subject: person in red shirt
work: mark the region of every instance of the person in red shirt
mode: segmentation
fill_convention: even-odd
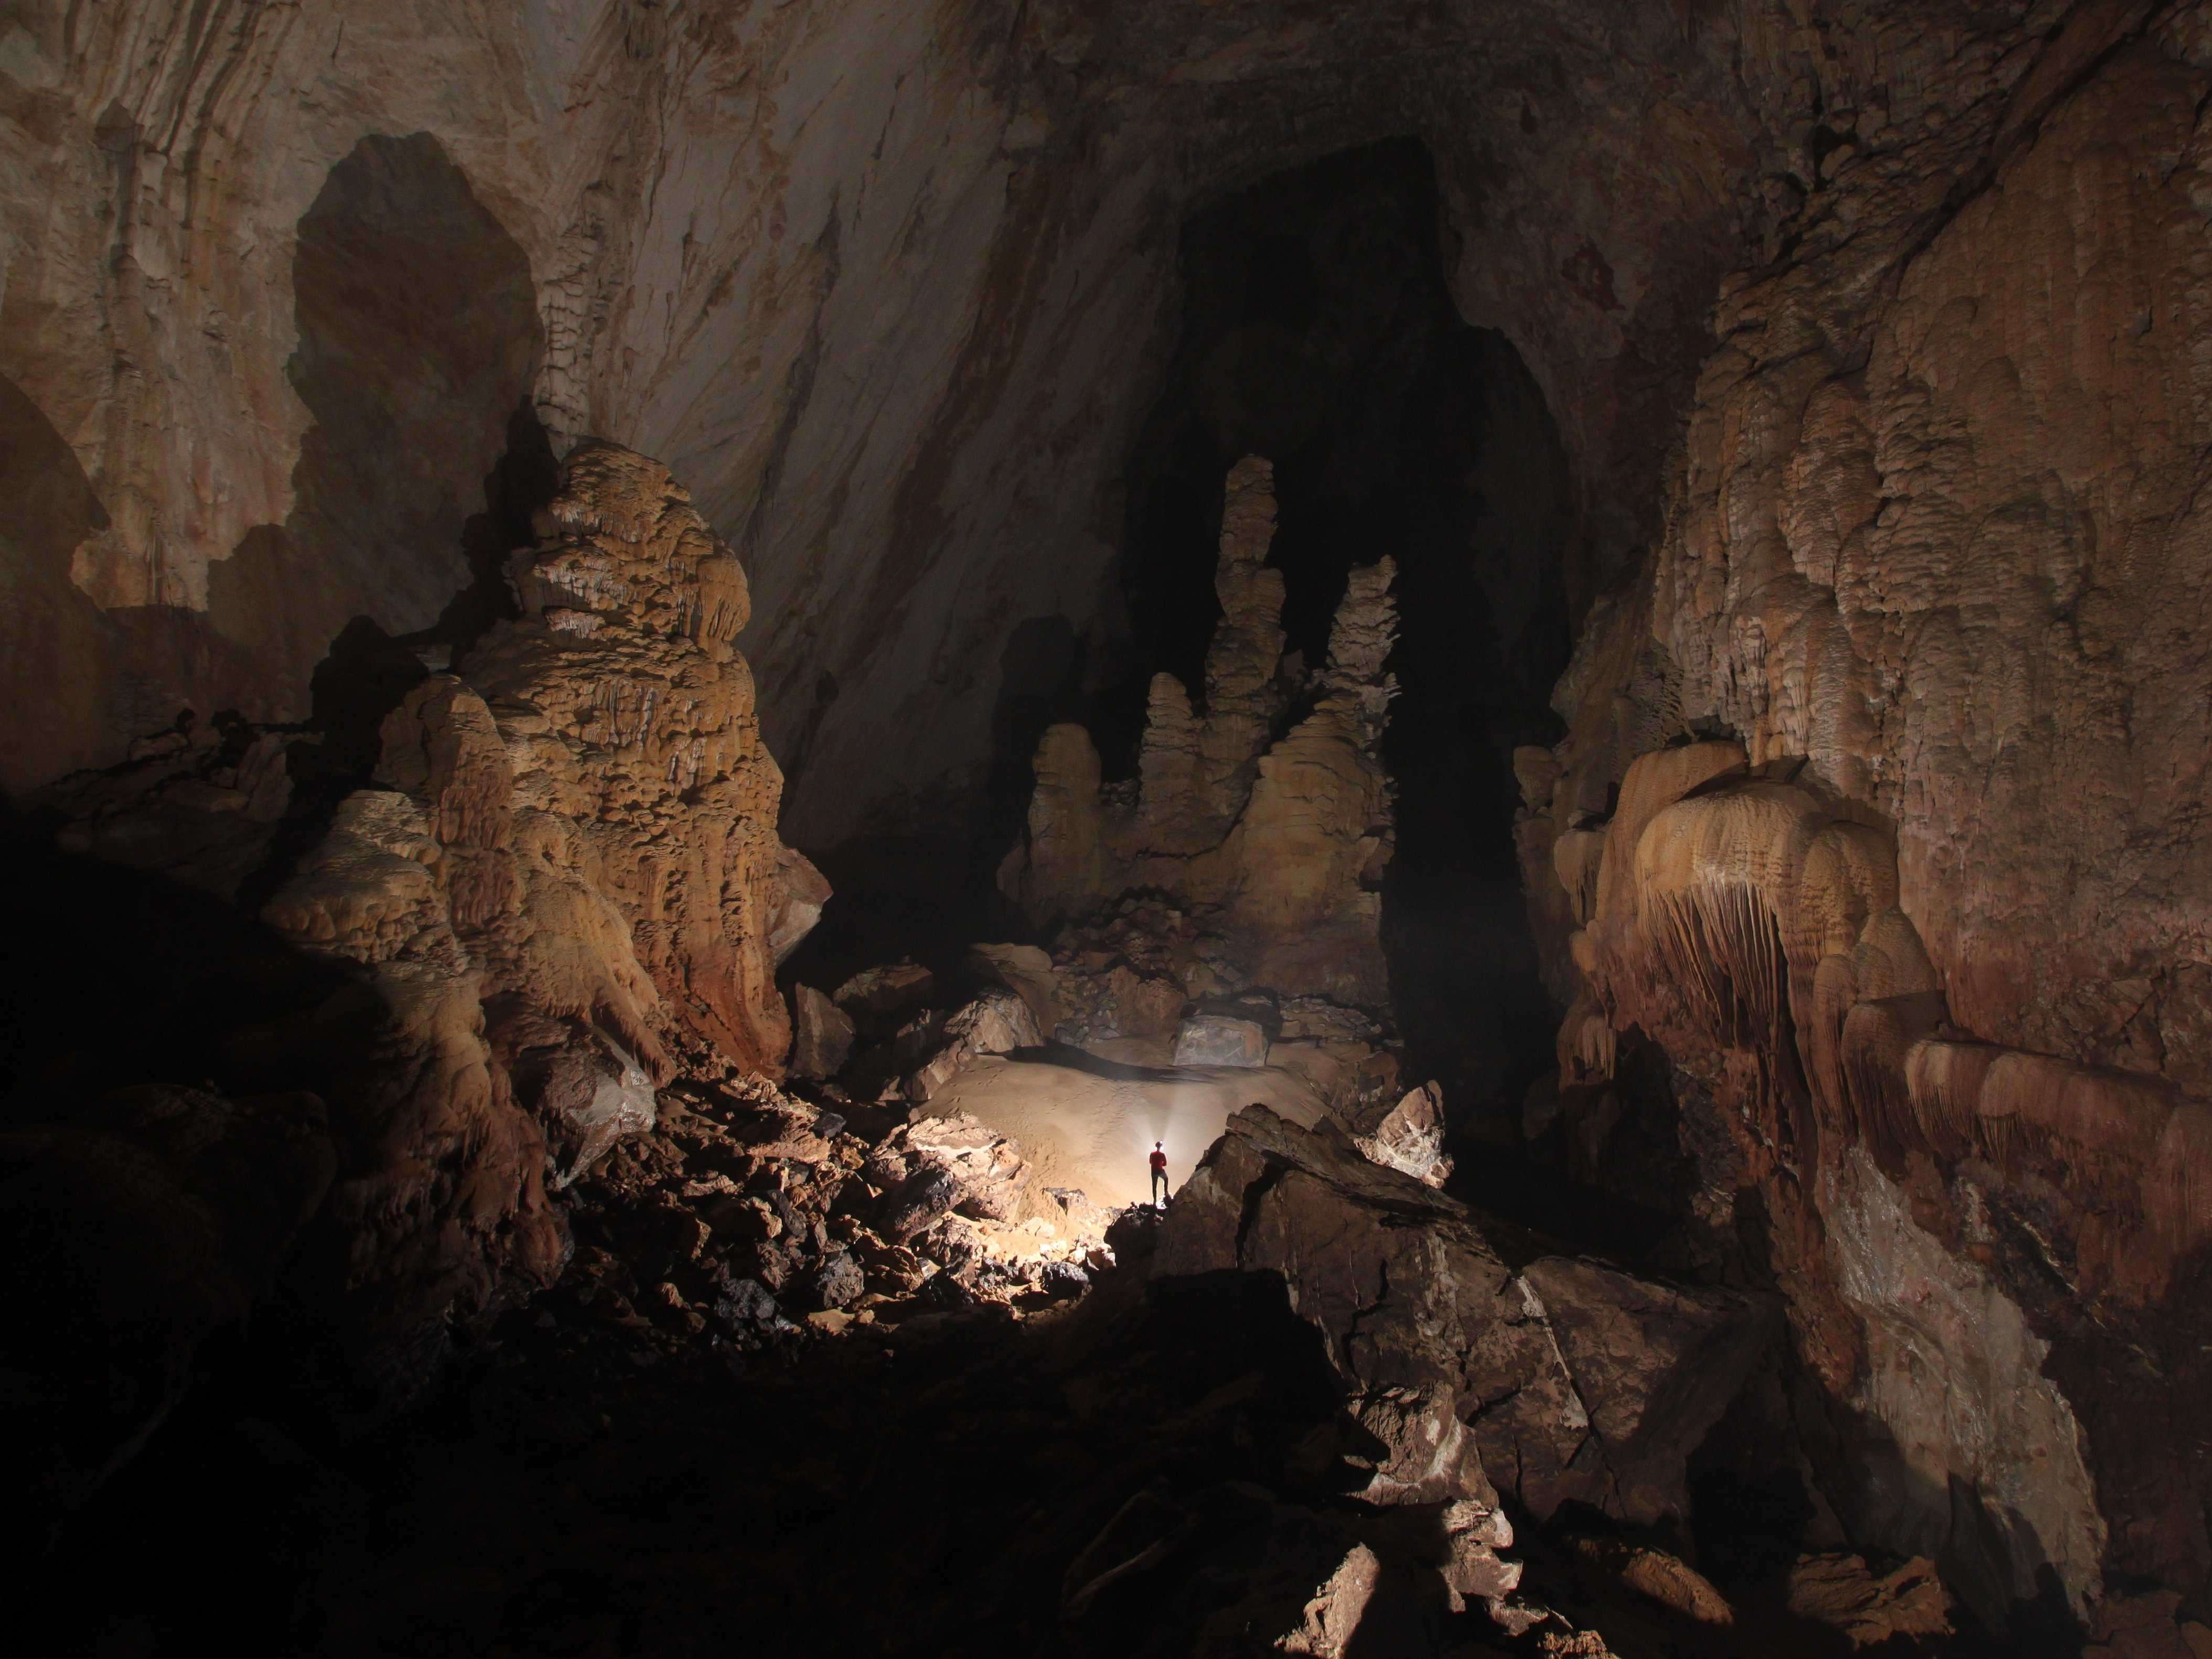
[[[1163,1143],[1157,1141],[1149,1158],[1153,1203],[1159,1204],[1166,1194],[1168,1182],[1167,1163]]]

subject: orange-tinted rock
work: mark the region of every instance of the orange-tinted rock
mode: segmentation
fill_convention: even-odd
[[[469,682],[503,718],[499,729],[514,775],[516,854],[611,904],[660,1000],[654,1035],[701,1042],[746,1071],[775,1074],[789,1047],[788,1016],[773,981],[776,950],[793,923],[786,853],[776,832],[781,775],[762,743],[750,672],[730,642],[750,615],[744,572],[661,465],[610,445],[585,444],[565,463],[549,540],[514,565],[526,616],[495,629],[466,663]]]
[[[349,1149],[325,1221],[346,1262],[328,1290],[378,1363],[411,1352],[422,1334],[487,1304],[506,1273],[550,1282],[568,1249],[545,1184],[570,1182],[619,1138],[652,1127],[654,1089],[685,1062],[775,1076],[790,1042],[787,1013],[773,984],[773,914],[790,878],[774,827],[778,772],[760,744],[744,665],[726,641],[744,618],[743,575],[659,464],[610,446],[584,446],[566,466],[546,544],[517,564],[529,614],[495,629],[460,676],[428,678],[386,719],[377,787],[352,794],[264,915],[301,948],[359,965],[374,992],[368,1060],[347,1066],[331,1095]]]
[[[1996,1623],[2051,1570],[2085,1615],[2108,1574],[2201,1586],[2212,1564],[2203,1513],[2212,1469],[2166,1427],[2203,1386],[2189,1349],[2206,1322],[2192,1261],[2212,1233],[2203,1166],[2209,1101],[2197,904],[2209,881],[2202,819],[2208,722],[2190,616],[2205,580],[2197,472],[2209,409],[2185,343],[2198,335],[2203,159],[2197,118],[2211,65],[2200,26],[2175,20],[2129,42],[2142,8],[2081,8],[1967,120],[1923,120],[1893,107],[1884,137],[1843,159],[1805,210],[1790,260],[1726,283],[1650,581],[1621,605],[1642,621],[1588,631],[1559,703],[1573,726],[1540,831],[1523,836],[1530,874],[1583,904],[1589,823],[1619,783],[1601,885],[1577,953],[1593,993],[1562,1055],[1590,1055],[1589,1014],[1653,1035],[1714,1094],[1765,1207],[1807,1364],[1840,1395],[1872,1403],[1923,1480],[1991,1489],[2001,1463],[2021,1486],[2002,1506],[2038,1534],[1996,1567],[1943,1500],[1857,1519],[1929,1554],[1978,1616]],[[1884,1306],[1923,1274],[1973,1358],[1968,1372],[1883,1396],[1882,1366],[1923,1346]],[[1684,738],[1725,732],[1742,745],[1747,775],[1629,826],[1632,796]],[[1926,1429],[1939,1409],[1979,1427]]]

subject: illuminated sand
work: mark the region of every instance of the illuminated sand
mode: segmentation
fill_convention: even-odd
[[[1150,1195],[1147,1157],[1155,1140],[1164,1141],[1171,1186],[1179,1188],[1237,1110],[1256,1102],[1306,1127],[1325,1116],[1323,1103],[1301,1077],[1280,1068],[1192,1067],[1151,1069],[1112,1066],[1113,1076],[1050,1063],[988,1056],[964,1069],[929,1103],[930,1116],[969,1112],[999,1133],[1016,1139],[1035,1170],[1030,1190],[1040,1194],[1047,1188],[1079,1188],[1095,1203],[1115,1207],[1147,1200]]]

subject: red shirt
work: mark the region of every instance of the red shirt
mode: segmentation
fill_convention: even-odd
[[[1155,1150],[1150,1154],[1150,1166],[1156,1171],[1164,1172],[1167,1162],[1164,1151]]]

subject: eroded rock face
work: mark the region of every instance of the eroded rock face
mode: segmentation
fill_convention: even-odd
[[[1756,1203],[1808,1376],[1904,1428],[1933,1403],[1871,1373],[1923,1334],[1893,1328],[1900,1263],[1967,1309],[2021,1415],[1911,1442],[1914,1465],[1972,1498],[1933,1551],[1995,1610],[2040,1559],[2084,1608],[2103,1579],[2203,1588],[2212,1565],[2203,1453],[2208,1051],[2200,497],[2206,31],[2199,8],[2036,3],[1703,7],[1122,6],[813,5],[710,16],[611,5],[218,8],[150,1],[25,14],[0,88],[0,491],[8,500],[0,650],[17,708],[0,763],[10,790],[116,756],[185,706],[296,715],[336,617],[430,638],[466,568],[453,542],[526,394],[550,443],[599,430],[685,459],[703,508],[762,584],[756,654],[811,828],[826,836],[981,755],[1009,630],[1036,617],[1088,628],[1109,556],[1094,484],[1113,476],[1183,204],[1310,152],[1417,129],[1436,151],[1465,315],[1507,331],[1547,392],[1574,463],[1577,538],[1566,580],[1589,619],[1559,701],[1569,744],[1524,766],[1522,843],[1563,1028],[1563,1089],[1603,1094],[1642,1034],[1678,1067],[1717,1204]],[[583,1022],[653,1078],[692,1042],[772,1066],[780,1038],[768,969],[817,898],[779,848],[728,630],[743,587],[697,538],[659,544],[651,490],[564,542],[529,619],[409,702],[381,789],[349,801],[270,912],[293,938],[360,969],[362,1066],[329,1096],[342,1152],[331,1216],[363,1250],[338,1276],[434,1323],[512,1263],[541,1271],[562,1248],[534,1187],[543,1133],[510,1078],[544,1020]],[[1221,592],[1231,620],[1206,705],[1156,684],[1139,802],[1157,806],[1139,853],[1184,864],[1290,989],[1361,957],[1328,936],[1370,872],[1351,826],[1370,777],[1320,786],[1365,729],[1364,690],[1261,755],[1250,733],[1280,708],[1251,479],[1240,482]],[[160,811],[198,833],[283,809],[211,755],[164,781]],[[1065,842],[1040,893],[1087,891],[1115,804],[1086,795],[1085,746],[1062,735]],[[1095,1008],[1153,1014],[1158,976],[1097,963]],[[383,455],[349,422],[381,402],[423,421]],[[90,787],[83,845],[114,853],[135,830]],[[701,837],[660,838],[705,778]],[[2070,1414],[2094,1504],[2061,1454]],[[1648,543],[1652,571],[1595,599]]]
[[[2204,1384],[2190,1345],[2208,1320],[2197,1262],[2212,1231],[2198,1162],[2210,1144],[2197,996],[2203,700],[2159,692],[2202,678],[2185,622],[2204,577],[2192,506],[2206,404],[2175,341],[2196,337],[2204,34],[2193,12],[2141,33],[2145,8],[2081,9],[2039,54],[1966,72],[1966,119],[1893,105],[1881,137],[1832,153],[1787,264],[1726,283],[1652,577],[1594,618],[1557,701],[1574,730],[1555,755],[1526,757],[1522,848],[1552,974],[1572,1006],[1559,1041],[1566,1105],[1617,1087],[1627,1046],[1651,1037],[1684,1076],[1684,1143],[1733,1145],[1719,1187],[1757,1193],[1804,1362],[1844,1410],[1833,1493],[1860,1535],[1929,1554],[1980,1619],[1999,1624],[2052,1576],[2084,1621],[2111,1574],[2201,1586],[2212,1558],[2201,1516],[2211,1473],[2162,1428]],[[1906,1380],[1939,1351],[1967,1369]],[[1893,1474],[1862,1486],[1843,1471],[1871,1460]]]
[[[789,1044],[787,1014],[772,979],[777,953],[805,932],[790,898],[792,861],[775,831],[782,778],[762,740],[750,672],[731,642],[750,615],[744,571],[661,465],[611,445],[584,445],[565,463],[548,541],[515,562],[526,617],[495,629],[467,660],[468,680],[493,709],[513,769],[515,849],[527,865],[563,872],[612,902],[627,926],[637,959],[661,997],[665,1036],[702,1042],[744,1070],[775,1074]],[[817,915],[824,888],[817,874],[805,885]]]

